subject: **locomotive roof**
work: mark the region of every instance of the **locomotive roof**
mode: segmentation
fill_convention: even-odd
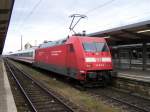
[[[65,43],[67,39],[60,39],[62,40],[53,41],[49,41],[40,45],[39,48],[44,48],[52,46],[59,45]]]
[[[73,37],[82,38],[82,39],[85,38],[97,38],[95,37],[81,36],[73,36],[75,35],[68,37],[67,38],[55,41],[49,41],[45,43],[41,44],[40,44],[39,48],[44,48],[53,46],[58,45],[64,44],[68,39]],[[98,38],[96,39],[102,40],[104,38]]]

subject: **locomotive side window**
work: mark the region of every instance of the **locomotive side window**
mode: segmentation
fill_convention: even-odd
[[[90,52],[100,52],[109,51],[108,47],[106,43],[98,42],[88,43],[84,42],[86,43],[83,43],[83,47],[85,51]]]
[[[70,52],[74,52],[74,48],[72,44],[69,45],[69,50]]]

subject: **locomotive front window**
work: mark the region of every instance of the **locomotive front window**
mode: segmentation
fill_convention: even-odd
[[[88,52],[100,52],[109,51],[109,50],[106,43],[98,42],[88,43],[84,42],[86,43],[83,43],[84,50]]]
[[[84,50],[88,52],[96,52],[96,45],[95,47],[94,43],[83,43]]]
[[[106,43],[95,43],[96,47],[97,50],[95,51],[99,52],[104,51],[102,52],[106,51],[109,51],[108,46],[107,47]]]

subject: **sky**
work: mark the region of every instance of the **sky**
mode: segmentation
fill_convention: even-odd
[[[74,30],[77,32],[81,32],[85,29],[87,34],[117,27],[135,23],[147,20],[150,20],[150,7],[149,9],[150,0],[15,0],[15,2],[10,23],[7,35],[3,52],[3,54],[10,52],[14,52],[21,49],[21,36],[22,36],[23,43],[23,47],[26,43],[30,43],[32,45],[36,45],[40,44],[45,40],[51,41],[58,40],[64,38],[65,38],[70,34],[69,30],[69,26],[71,21],[70,15],[73,14],[83,14],[87,16],[87,18],[81,20]]]

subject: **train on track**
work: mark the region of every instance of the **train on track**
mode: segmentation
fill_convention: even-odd
[[[105,39],[103,38],[92,37],[82,36],[70,36],[68,38],[56,41],[49,41],[46,43],[41,44],[39,47],[33,49],[33,48],[21,51],[18,51],[14,53],[12,53],[7,57],[11,58],[29,63],[30,63],[34,66],[54,72],[77,80],[83,84],[106,84],[111,82],[112,80],[112,75],[113,67],[111,55],[110,51]]]

